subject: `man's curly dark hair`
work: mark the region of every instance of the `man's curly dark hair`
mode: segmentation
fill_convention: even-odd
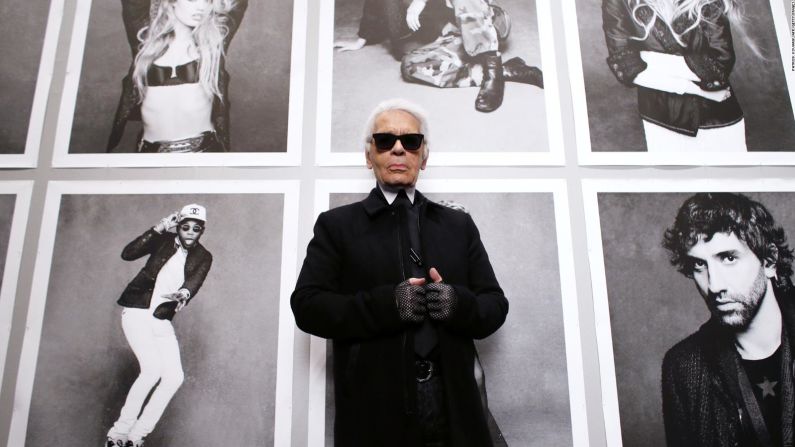
[[[673,226],[665,230],[662,245],[669,253],[671,263],[680,273],[692,278],[693,268],[687,253],[701,238],[708,241],[717,233],[731,233],[746,244],[762,263],[775,262],[777,277],[773,283],[778,287],[791,287],[793,252],[788,246],[783,228],[776,225],[774,219],[765,206],[741,194],[729,193],[699,193],[687,199],[679,209]]]

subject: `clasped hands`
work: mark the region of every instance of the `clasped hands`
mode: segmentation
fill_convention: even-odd
[[[410,278],[398,284],[395,289],[395,297],[400,319],[405,322],[420,323],[427,317],[437,321],[446,321],[450,319],[456,306],[456,296],[453,287],[445,283],[436,268],[430,268],[429,275],[432,281],[428,284],[425,278]]]

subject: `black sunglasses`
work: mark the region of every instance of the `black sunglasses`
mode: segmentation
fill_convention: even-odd
[[[192,227],[193,231],[197,233],[201,233],[203,231],[203,227],[199,225],[193,225]],[[180,226],[180,229],[185,232],[190,231],[191,229],[191,225],[189,224],[184,224]]]
[[[418,151],[422,146],[424,135],[419,133],[412,133],[397,135],[390,133],[374,133],[372,136],[375,147],[379,150],[384,151],[391,150],[398,139],[399,139],[404,150],[411,151]]]

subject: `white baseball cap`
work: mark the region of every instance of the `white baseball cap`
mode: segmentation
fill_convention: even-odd
[[[189,204],[182,208],[179,214],[179,221],[180,223],[188,219],[193,219],[201,221],[206,223],[206,210],[203,206],[196,204]]]

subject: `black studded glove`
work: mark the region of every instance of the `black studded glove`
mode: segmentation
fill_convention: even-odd
[[[418,323],[423,321],[427,312],[425,301],[425,290],[422,286],[409,284],[409,280],[405,280],[397,285],[394,293],[397,307],[400,319],[405,322]]]
[[[427,284],[425,287],[426,293],[426,304],[430,318],[437,321],[448,321],[452,316],[457,304],[457,297],[454,288],[448,284],[440,282]]]

